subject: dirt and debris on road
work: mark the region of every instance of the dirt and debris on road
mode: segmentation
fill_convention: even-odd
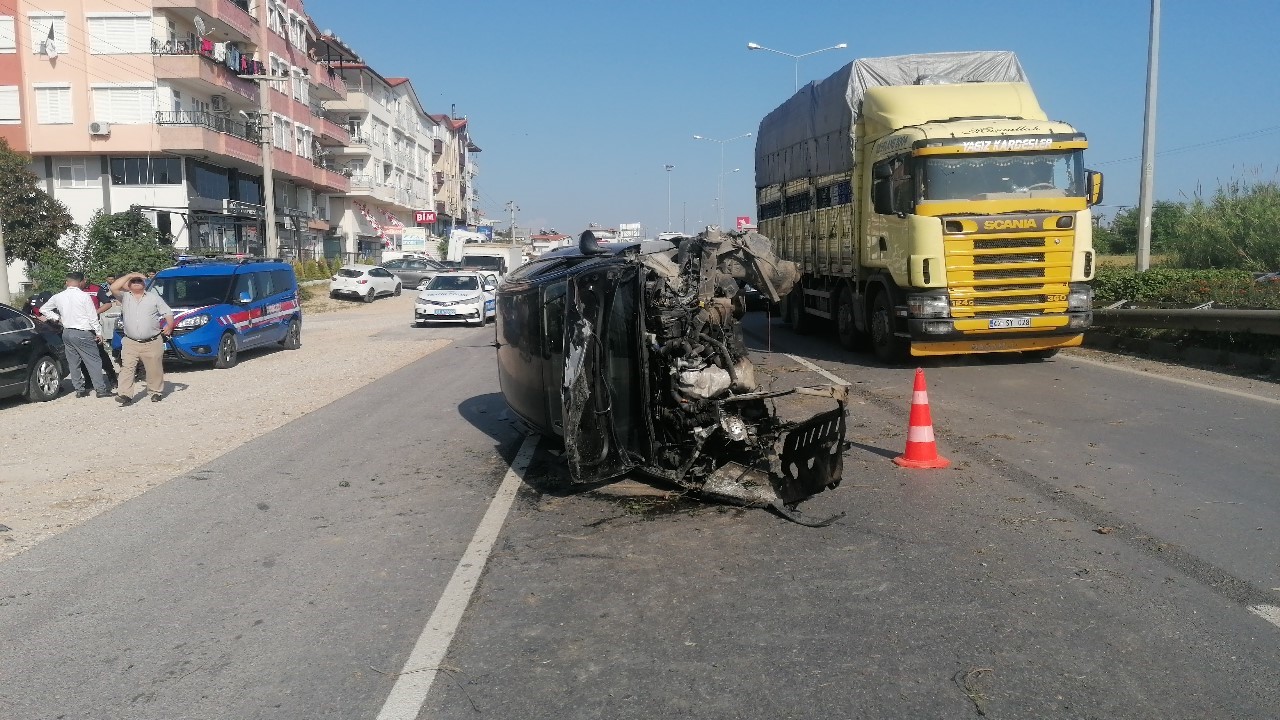
[[[260,350],[243,352],[238,366],[224,371],[205,366],[165,368],[168,397],[160,403],[143,402],[124,409],[110,400],[94,398],[77,399],[70,392],[48,403],[25,404],[18,400],[0,401],[5,426],[0,433],[0,520],[12,530],[0,535],[0,561],[16,554],[337,399],[450,343],[448,332],[411,328],[413,298],[411,294],[370,304],[334,301],[322,296],[305,304],[302,348],[296,351]]]

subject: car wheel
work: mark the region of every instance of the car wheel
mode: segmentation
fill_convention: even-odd
[[[225,369],[234,367],[238,361],[238,353],[233,333],[228,332],[223,335],[219,343],[217,354],[214,363],[214,368]]]
[[[376,293],[374,289],[370,288],[366,294],[363,299],[365,303],[373,303],[376,297]]]
[[[402,293],[402,284],[397,283],[394,291],[393,296],[399,297]]]
[[[335,291],[331,291],[328,296],[332,299],[336,299],[339,297],[339,293]]]
[[[285,335],[280,344],[286,349],[295,350],[301,348],[301,337],[300,333],[301,319],[296,318],[289,322]]]
[[[29,401],[36,402],[45,402],[56,398],[60,392],[62,374],[58,363],[52,356],[44,355],[39,358],[31,369],[26,396]]]
[[[904,343],[894,334],[891,302],[887,291],[881,291],[876,295],[870,320],[872,345],[876,356],[881,361],[888,364],[896,364],[904,358],[906,349]]]

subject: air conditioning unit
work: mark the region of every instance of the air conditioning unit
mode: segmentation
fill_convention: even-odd
[[[231,111],[225,95],[213,95],[211,98],[211,108],[214,113],[228,113]]]
[[[91,122],[88,128],[90,136],[109,136],[111,132],[111,124],[104,122]]]

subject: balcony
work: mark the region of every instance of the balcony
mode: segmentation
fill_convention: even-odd
[[[152,5],[156,10],[163,11],[167,16],[181,18],[189,25],[193,25],[196,17],[200,16],[210,26],[227,35],[216,39],[253,43],[257,43],[258,21],[249,13],[249,0],[153,0]]]
[[[159,127],[161,146],[163,150],[188,152],[215,156],[241,164],[260,165],[261,155],[257,126],[231,120],[226,115],[194,111],[156,112],[155,122]]]
[[[179,40],[174,42],[156,43],[153,47],[155,73],[158,79],[182,82],[198,86],[202,93],[223,94],[230,91],[254,104],[258,103],[258,88],[255,82],[242,79],[226,65],[198,52],[198,46],[186,40]]]
[[[311,123],[317,140],[324,146],[347,146],[355,141],[349,130],[345,127],[336,123],[323,115],[319,108],[311,106],[312,119]]]
[[[319,100],[332,101],[345,100],[347,96],[347,88],[341,77],[330,67],[321,62],[315,61],[309,61],[308,66],[312,89],[311,96]]]

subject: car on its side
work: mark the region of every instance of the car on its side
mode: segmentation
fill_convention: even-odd
[[[493,274],[481,272],[454,271],[437,274],[420,292],[416,301],[414,319],[418,326],[427,322],[460,322],[470,325],[483,325],[496,314],[495,293],[498,281]]]
[[[175,320],[173,336],[165,345],[165,362],[212,362],[215,368],[230,368],[238,363],[239,353],[245,350],[273,346],[297,350],[301,345],[301,307],[297,282],[292,266],[285,262],[256,260],[252,258],[214,258],[183,261],[179,266],[159,271],[147,289],[157,293],[173,311]],[[115,354],[119,355],[123,339],[123,324],[118,320],[112,343]]]
[[[381,266],[389,271],[399,279],[405,287],[417,287],[428,281],[438,273],[443,271],[447,268],[432,260],[426,258],[404,257],[391,260],[384,261]]]
[[[51,325],[25,314],[10,306],[0,304],[0,397],[23,396],[29,401],[40,402],[51,400],[59,395],[62,379],[68,372],[61,335]]]
[[[367,303],[372,303],[377,297],[388,296],[398,296],[402,293],[403,284],[395,275],[382,266],[373,266],[353,264],[341,267],[331,278],[330,298],[351,297],[362,299]]]

